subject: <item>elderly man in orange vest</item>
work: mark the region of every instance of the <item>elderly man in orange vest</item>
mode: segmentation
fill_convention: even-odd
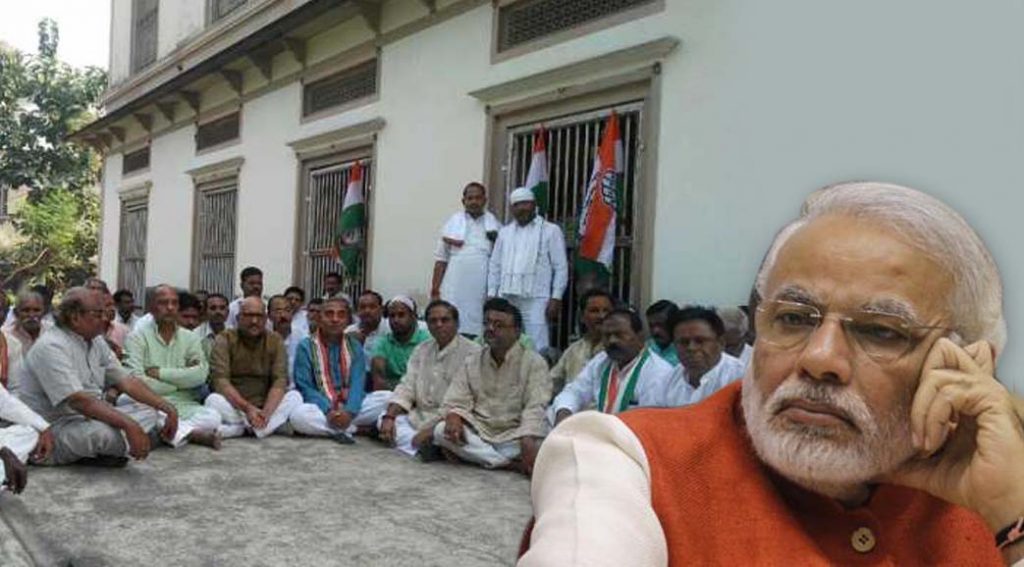
[[[850,183],[819,190],[806,201],[801,216],[778,234],[757,277],[756,340],[752,367],[743,378],[698,405],[668,410],[638,410],[615,416],[588,412],[565,421],[545,441],[535,467],[532,492],[536,523],[521,565],[705,565],[709,564],[894,565],[1024,565],[1024,434],[1010,394],[994,377],[994,361],[1006,343],[999,272],[984,244],[962,217],[938,200],[908,188],[875,183]]]

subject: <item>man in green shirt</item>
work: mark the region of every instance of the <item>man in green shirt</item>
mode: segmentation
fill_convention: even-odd
[[[296,390],[288,391],[287,355],[281,336],[266,329],[267,314],[262,299],[256,295],[244,299],[240,304],[237,329],[228,329],[217,335],[211,355],[210,372],[214,393],[207,397],[205,405],[219,412],[224,423],[218,431],[223,438],[242,436],[248,430],[258,438],[269,436],[286,423],[296,408],[302,404],[302,397]]]
[[[416,313],[416,303],[408,296],[397,296],[388,302],[386,308],[390,329],[390,333],[381,338],[376,344],[372,353],[372,391],[392,390],[406,373],[407,363],[415,347],[431,338],[429,331],[419,328]]]
[[[221,441],[216,429],[221,425],[220,413],[200,404],[197,389],[206,382],[209,368],[198,336],[178,324],[179,308],[179,295],[172,286],[164,284],[154,289],[151,309],[155,324],[142,326],[128,337],[125,348],[127,355],[126,366],[152,390],[174,406],[178,412],[179,424],[176,434],[170,444],[176,448],[190,442],[219,449]]]

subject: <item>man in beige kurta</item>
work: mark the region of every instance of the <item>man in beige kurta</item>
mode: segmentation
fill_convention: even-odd
[[[615,308],[615,300],[606,290],[595,288],[584,293],[580,300],[580,321],[584,335],[569,345],[556,364],[550,371],[552,382],[552,397],[557,396],[565,386],[576,378],[591,359],[604,350],[601,324],[605,317]]]
[[[484,338],[487,345],[477,354],[469,356],[455,375],[443,401],[441,412],[446,420],[434,428],[434,443],[463,460],[491,468],[506,467],[517,461],[522,472],[529,475],[541,440],[545,433],[544,413],[551,396],[551,382],[546,363],[540,355],[523,347],[518,340],[523,327],[521,315],[516,307],[503,298],[488,300],[484,308]]]
[[[426,458],[432,445],[433,429],[441,420],[441,404],[453,377],[469,356],[479,353],[482,347],[460,335],[460,312],[453,304],[442,300],[434,300],[427,308],[425,313],[429,332],[432,338],[416,347],[409,360],[406,373],[392,393],[386,413],[381,417],[378,427],[382,441],[392,444],[403,453],[414,455],[420,451]]]

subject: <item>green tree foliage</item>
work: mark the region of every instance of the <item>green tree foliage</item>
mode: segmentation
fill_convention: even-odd
[[[96,104],[106,85],[106,72],[94,67],[82,69],[72,67],[56,59],[59,34],[56,23],[48,18],[39,23],[39,50],[35,56],[0,47],[0,186],[28,189],[28,200],[13,215],[15,226],[24,238],[10,249],[0,250],[0,285],[35,280],[61,287],[92,271],[97,245],[99,205],[95,189],[101,164],[99,156],[90,148],[67,141],[69,135],[95,118]]]

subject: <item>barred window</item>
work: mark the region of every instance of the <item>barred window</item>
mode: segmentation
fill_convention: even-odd
[[[208,0],[208,19],[209,23],[214,23],[224,18],[247,3],[247,0]]]
[[[374,95],[377,91],[377,60],[374,59],[305,85],[303,93],[303,116],[307,116],[321,111],[336,107]]]
[[[344,201],[344,194],[348,186],[355,163],[359,160],[363,167],[363,200],[365,207],[363,234],[363,249],[354,273],[344,275],[342,290],[354,299],[366,288],[366,262],[368,250],[365,246],[365,239],[372,216],[369,205],[373,184],[371,158],[364,157],[321,161],[306,166],[303,187],[303,201],[300,209],[301,272],[303,285],[311,298],[323,295],[322,282],[325,275],[332,272],[343,272],[335,247],[339,238],[337,228]]]
[[[498,8],[498,52],[502,52],[538,39],[580,26],[608,16],[634,8],[655,3],[655,0],[525,0]]]
[[[135,151],[123,155],[123,163],[122,174],[125,175],[148,168],[150,164],[150,147],[148,146]]]
[[[157,57],[159,0],[134,0],[132,6],[132,47],[131,60],[133,73],[141,70],[155,61]]]
[[[203,289],[213,293],[220,293],[228,297],[232,296],[235,268],[238,184],[237,177],[198,186],[196,196],[196,222],[194,236],[193,268],[192,285],[194,289]]]
[[[129,289],[137,299],[145,297],[145,270],[147,241],[148,199],[135,199],[121,202],[119,256],[118,287],[122,289]]]
[[[234,113],[198,126],[196,133],[196,150],[198,151],[222,144],[238,138],[240,134],[240,114],[236,112]]]
[[[638,241],[641,233],[639,193],[637,189],[641,155],[640,148],[643,102],[634,102],[544,121],[512,126],[508,129],[506,183],[507,192],[524,184],[530,167],[534,139],[543,124],[549,165],[548,208],[546,219],[561,227],[565,236],[570,266],[577,250],[579,217],[602,134],[613,109],[618,113],[623,146],[623,184],[622,199],[617,211],[615,249],[610,281],[610,293],[621,301],[635,305],[639,298],[639,279],[642,260]],[[575,308],[581,293],[591,284],[577,281],[575,270],[570,270],[570,279],[558,324],[552,330],[551,344],[565,349],[578,327],[579,310]]]

